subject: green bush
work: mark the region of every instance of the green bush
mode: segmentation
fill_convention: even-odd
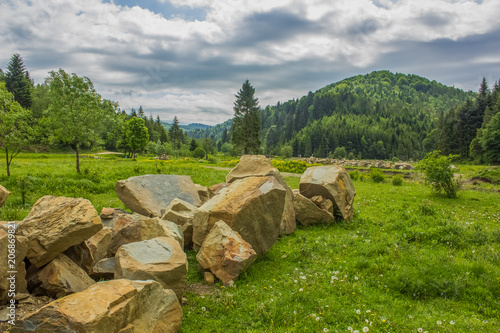
[[[380,169],[374,168],[370,170],[370,177],[374,182],[379,183],[383,182],[385,178],[384,174],[383,173]]]
[[[193,155],[193,157],[199,159],[201,159],[205,157],[206,156],[206,152],[202,147],[198,147],[194,150]]]
[[[391,180],[392,185],[396,186],[400,186],[402,185],[404,180],[403,176],[399,175],[396,175],[392,177]]]
[[[281,148],[281,155],[285,158],[291,158],[293,154],[293,150],[291,146],[287,145],[286,145]]]
[[[360,174],[361,173],[357,170],[353,170],[355,171],[351,171],[350,170],[349,175],[352,180],[357,180],[355,181],[359,180]]]
[[[431,188],[436,192],[444,191],[448,198],[456,198],[459,187],[459,183],[454,178],[454,173],[451,164],[452,160],[458,155],[441,156],[439,151],[434,151],[428,154],[423,160],[421,160],[417,166],[417,170],[423,172],[426,182],[430,184]]]

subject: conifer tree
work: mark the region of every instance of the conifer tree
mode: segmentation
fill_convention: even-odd
[[[15,53],[11,58],[7,68],[7,71],[5,76],[6,86],[7,90],[13,94],[15,101],[19,103],[23,108],[30,108],[32,103],[32,97],[31,95],[33,87],[29,73],[26,68],[20,55]]]
[[[235,95],[236,99],[233,109],[235,113],[231,129],[232,143],[246,154],[250,153],[254,154],[258,152],[261,143],[260,138],[261,125],[260,112],[258,105],[258,99],[254,97],[255,90],[247,79],[243,84],[239,92]]]
[[[169,130],[169,136],[173,144],[174,149],[180,149],[182,143],[183,137],[183,132],[179,125],[179,121],[177,117],[178,116],[175,116],[173,122],[173,123]]]

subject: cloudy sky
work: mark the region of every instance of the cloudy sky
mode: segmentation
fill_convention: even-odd
[[[41,83],[49,71],[61,68],[76,75],[89,77],[103,97],[117,101],[127,111],[142,105],[145,111],[168,121],[177,115],[182,123],[199,122],[214,125],[231,118],[234,95],[247,78],[252,83],[262,106],[299,97],[326,85],[354,75],[385,69],[395,72],[416,74],[467,90],[476,90],[483,76],[492,84],[500,78],[500,1],[496,0],[162,0],[46,0],[42,1],[0,0],[0,68],[5,69],[13,53],[20,53],[35,83]]]

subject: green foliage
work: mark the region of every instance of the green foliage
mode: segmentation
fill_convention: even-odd
[[[384,173],[380,169],[374,168],[373,167],[370,171],[370,177],[374,183],[380,183],[384,181],[385,179]]]
[[[281,156],[283,156],[285,158],[291,158],[293,155],[293,148],[291,146],[287,145],[286,145],[281,148]]]
[[[447,197],[452,198],[457,198],[458,182],[454,178],[454,174],[451,163],[453,159],[457,157],[452,155],[446,156],[440,155],[440,151],[435,151],[430,153],[417,165],[417,169],[423,172],[427,183],[429,183],[432,189],[437,192],[444,191]]]
[[[133,158],[135,158],[136,153],[144,148],[148,144],[149,136],[148,130],[145,125],[145,121],[141,118],[134,117],[125,122],[125,132],[126,142],[128,147],[133,154]]]
[[[172,124],[169,130],[169,136],[171,141],[172,141],[174,149],[180,149],[184,138],[184,135],[182,130],[179,126],[179,121],[177,117],[175,116]]]
[[[500,111],[495,115],[494,115],[486,126],[482,134],[482,138],[480,140],[484,153],[485,158],[488,162],[496,164],[500,164]]]
[[[320,165],[321,164],[310,164],[304,161],[300,160],[279,160],[273,159],[272,162],[273,167],[277,168],[280,172],[294,173],[299,174],[303,173],[308,167]]]
[[[347,152],[345,148],[346,147],[337,147],[334,152],[333,154],[334,158],[339,159],[343,159],[347,156]]]
[[[359,180],[360,174],[361,173],[357,170],[352,170],[354,171],[350,171],[349,174],[350,178],[355,181]]]
[[[68,75],[64,70],[60,69],[56,72],[52,71],[47,81],[50,87],[50,104],[49,108],[46,112],[46,122],[51,131],[51,136],[52,140],[59,141],[73,146],[76,151],[76,168],[78,173],[80,173],[79,157],[80,149],[83,144],[89,144],[98,140],[99,138],[98,132],[102,123],[104,111],[102,107],[103,102],[100,95],[95,91],[93,83],[86,77],[79,77],[75,74]]]
[[[206,154],[206,150],[201,147],[197,147],[194,151],[193,153],[193,157],[198,159],[202,159],[205,158]]]
[[[9,93],[5,87],[5,83],[0,82],[0,147],[5,150],[6,158],[6,167],[7,175],[10,176],[10,168],[13,158],[17,156],[28,142],[33,132],[29,122],[31,117],[31,112],[21,107],[14,99],[13,94]]]
[[[233,145],[244,152],[244,154],[254,154],[259,151],[260,143],[261,124],[260,115],[260,110],[258,106],[258,100],[255,96],[254,98],[255,90],[247,79],[243,84],[239,92],[235,95],[236,99],[234,103],[234,112],[235,112],[231,129],[231,136]]]
[[[392,185],[397,186],[401,186],[403,184],[404,180],[403,176],[400,175],[396,175],[392,177],[391,180]]]

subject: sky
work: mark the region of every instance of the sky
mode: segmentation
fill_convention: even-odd
[[[90,78],[103,98],[114,100],[126,111],[142,106],[146,113],[170,122],[176,115],[183,124],[196,122],[214,125],[233,117],[234,96],[248,78],[262,107],[296,98],[348,77],[380,70],[418,75],[466,90],[477,90],[484,76],[491,85],[500,78],[500,1],[496,0],[189,0],[46,0],[42,1],[0,0],[0,66],[4,71],[12,55],[19,52],[35,83],[42,83],[50,71],[62,68],[67,72]]]

